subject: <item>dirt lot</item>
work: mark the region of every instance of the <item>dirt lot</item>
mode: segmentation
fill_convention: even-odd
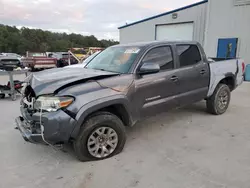
[[[14,118],[19,115],[19,100],[14,102],[9,99],[1,100],[0,143],[1,152],[0,157],[0,188],[10,188],[18,187],[27,188],[53,188],[57,187],[74,188],[97,188],[101,187],[118,188],[136,187],[147,188],[237,188],[249,188],[250,182],[250,83],[245,83],[233,93],[231,104],[226,114],[219,116],[208,115],[205,111],[205,106],[203,102],[154,117],[139,123],[135,127],[127,129],[128,137],[127,143],[123,152],[117,156],[104,161],[83,163],[76,160],[70,147],[67,147],[65,152],[54,150],[47,146],[29,144],[24,141],[17,130],[14,130]],[[3,83],[6,78],[0,76],[0,83]]]

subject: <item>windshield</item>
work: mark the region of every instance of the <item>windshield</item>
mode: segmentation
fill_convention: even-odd
[[[112,47],[108,48],[101,53],[89,62],[86,67],[87,68],[88,68],[107,71],[121,73],[128,73],[129,70],[137,56],[140,50],[140,48],[136,47],[122,47],[118,46],[116,47]]]
[[[85,59],[82,63],[85,64],[89,63],[94,57],[98,55],[101,51],[97,51],[99,52],[96,52]]]

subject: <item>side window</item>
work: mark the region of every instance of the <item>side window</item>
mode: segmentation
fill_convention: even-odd
[[[157,47],[150,50],[143,59],[142,62],[145,63],[155,63],[160,65],[161,70],[173,69],[174,67],[173,57],[171,48],[168,46],[165,46],[161,47]]]
[[[180,63],[180,67],[190,66],[196,64],[201,61],[201,56],[198,47],[195,45],[177,45],[177,52],[179,56]]]

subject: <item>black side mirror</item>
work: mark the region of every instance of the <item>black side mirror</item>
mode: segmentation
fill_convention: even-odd
[[[139,74],[141,75],[145,74],[149,74],[156,73],[160,71],[160,66],[158,64],[154,63],[144,63],[139,70]]]

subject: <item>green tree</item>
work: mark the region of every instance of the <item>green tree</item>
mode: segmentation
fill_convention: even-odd
[[[119,43],[117,41],[109,40],[99,40],[93,35],[89,36],[85,36],[78,34],[55,33],[48,31],[44,31],[40,29],[33,29],[25,28],[17,29],[16,27],[8,26],[0,24],[0,52],[9,52],[18,53],[25,56],[26,51],[40,52],[47,51],[55,52],[58,51],[66,51],[70,48],[75,47],[83,48],[84,47],[103,47],[105,48]]]

